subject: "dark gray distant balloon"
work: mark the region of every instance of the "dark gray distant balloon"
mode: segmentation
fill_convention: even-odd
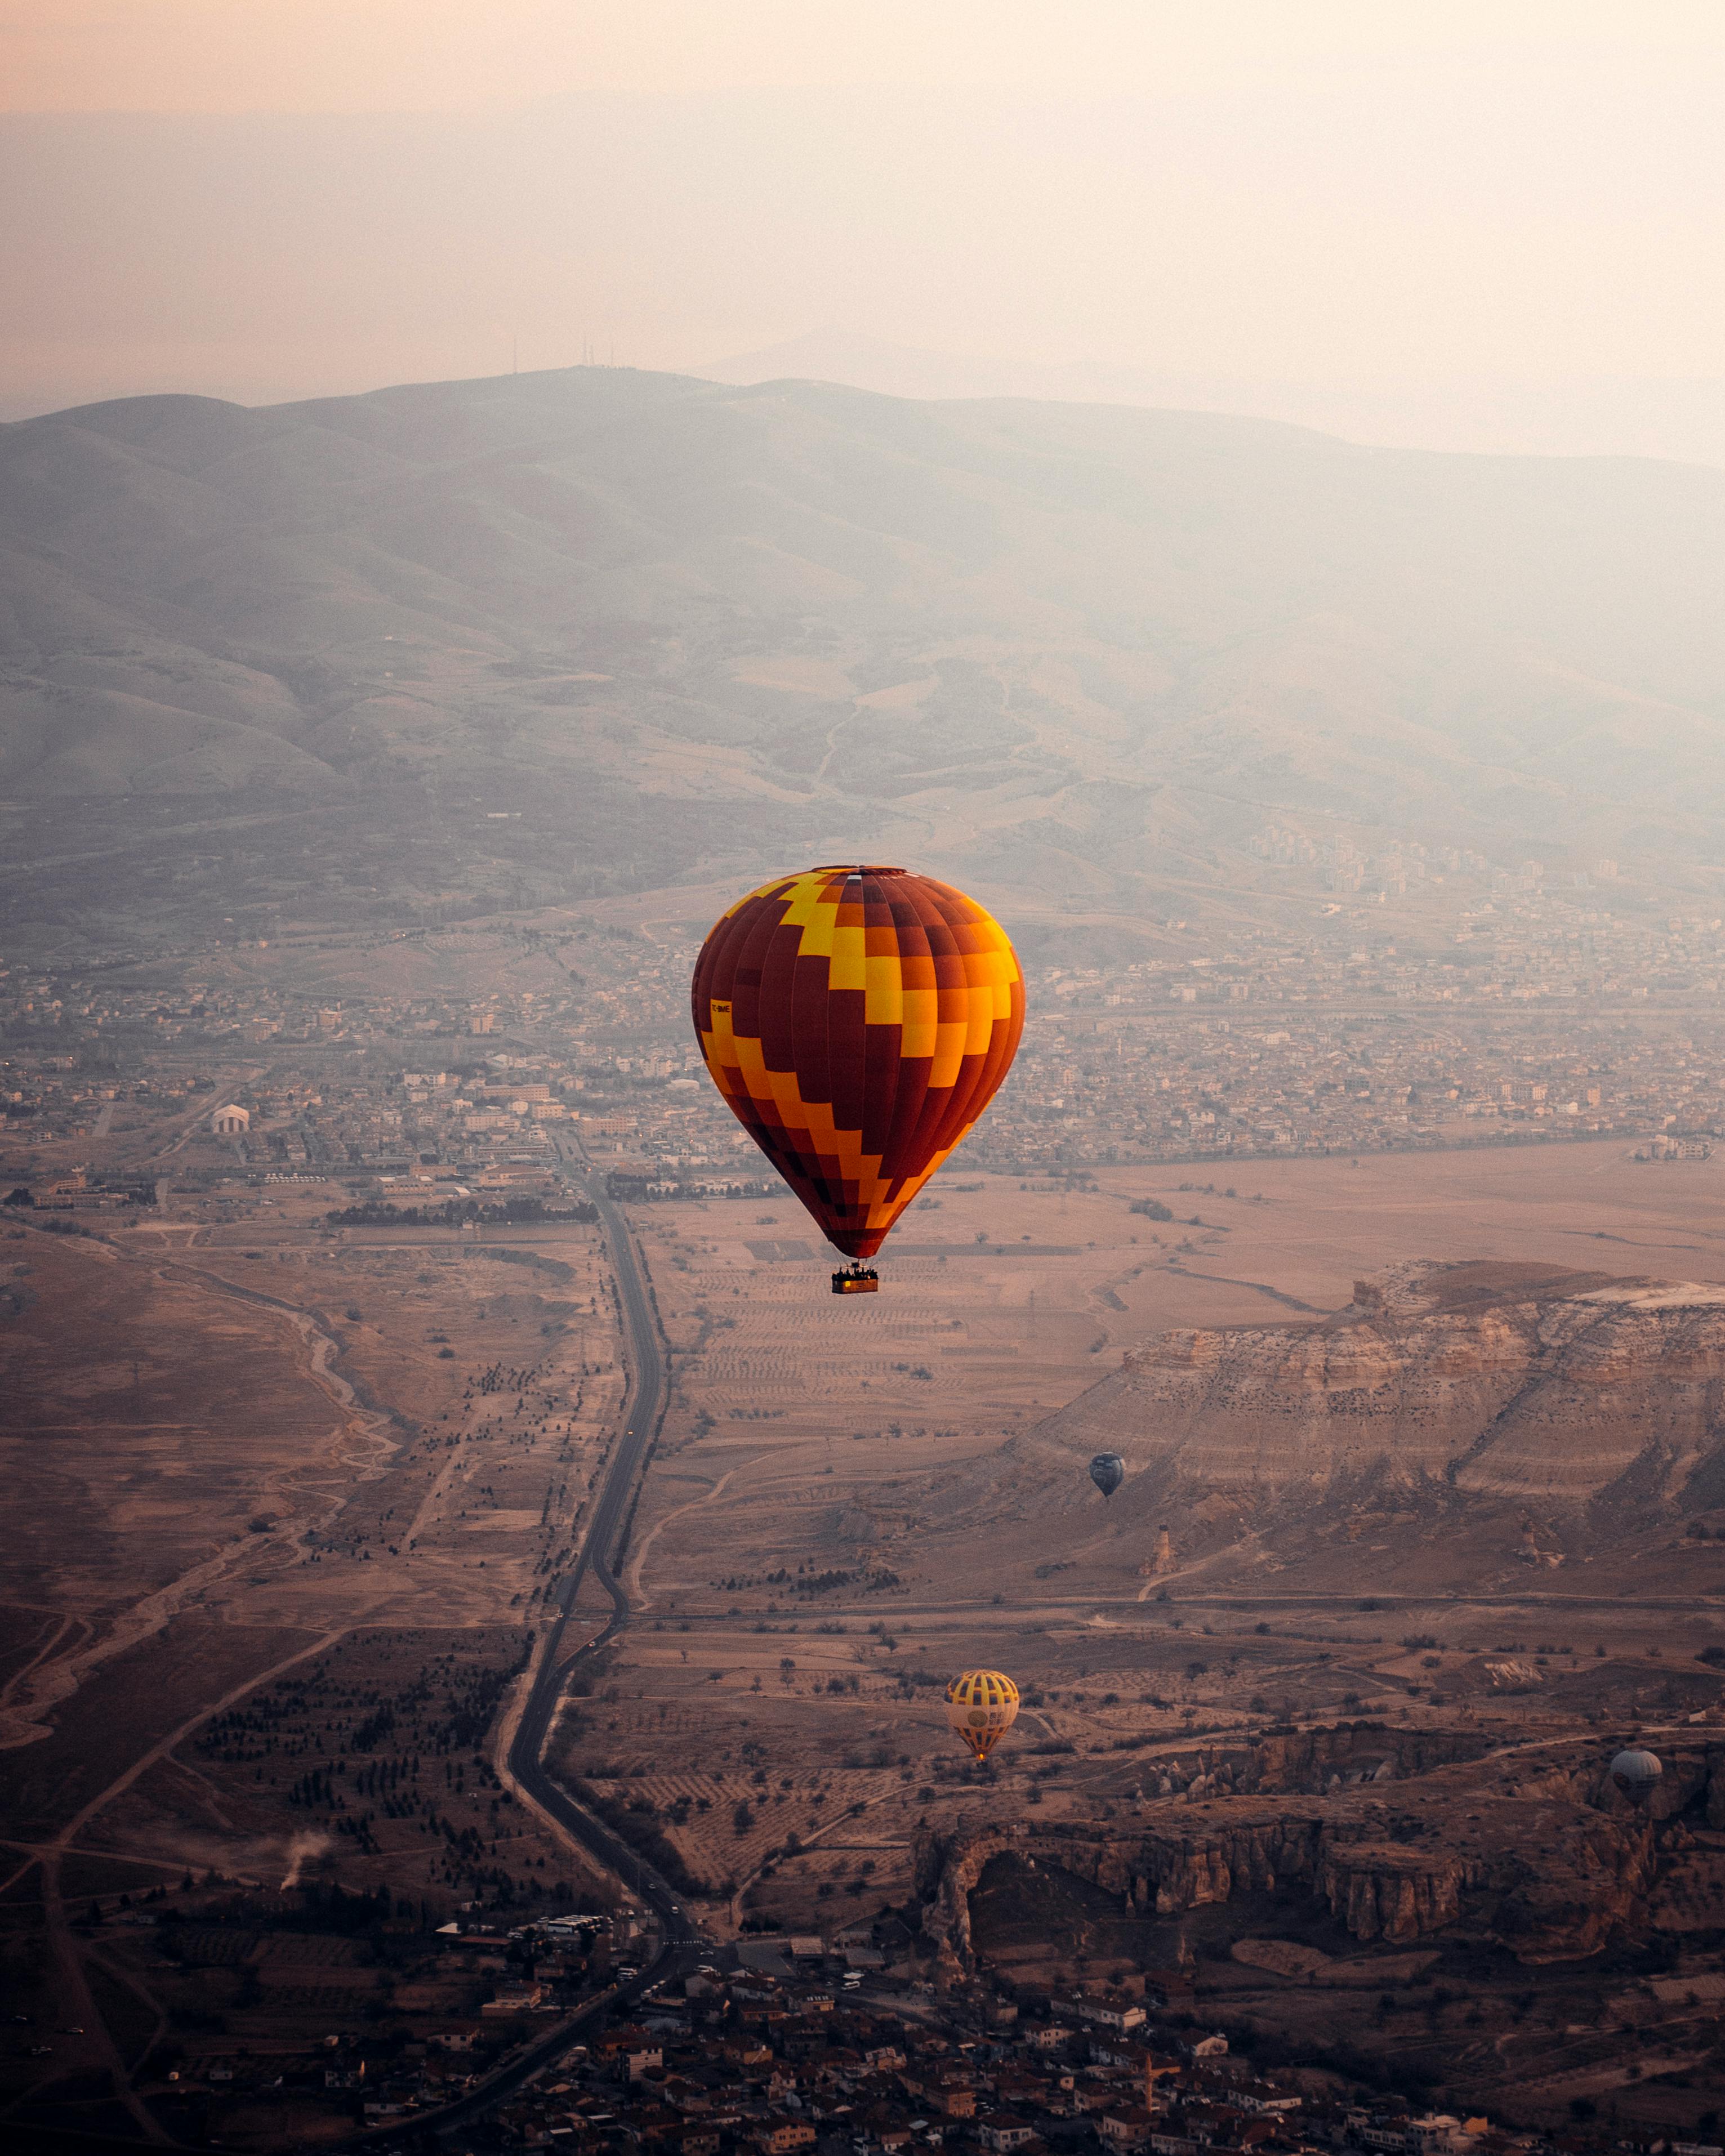
[[[1093,1457],[1090,1463],[1089,1471],[1092,1480],[1106,1498],[1110,1497],[1124,1480],[1126,1472],[1125,1462],[1117,1454],[1102,1453]]]
[[[1662,1775],[1662,1763],[1655,1753],[1637,1747],[1625,1749],[1615,1757],[1609,1769],[1611,1780],[1630,1801],[1639,1809],[1645,1804]]]

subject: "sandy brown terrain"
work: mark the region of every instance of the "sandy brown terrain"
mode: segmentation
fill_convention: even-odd
[[[1635,1726],[1705,1742],[1719,1686],[1702,1649],[1719,1558],[1669,1523],[1635,1544],[1635,1600],[1619,1571],[1502,1561],[1488,1592],[1452,1560],[1409,1574],[1409,1523],[1337,1538],[1293,1573],[1191,1566],[1206,1548],[1241,1555],[1236,1506],[1183,1495],[1169,1568],[1156,1573],[1153,1523],[1089,1488],[1087,1430],[1060,1438],[1061,1413],[1174,1327],[1307,1326],[1348,1305],[1355,1281],[1414,1255],[1725,1282],[1725,1245],[1710,1223],[1714,1165],[1634,1166],[1615,1147],[1261,1166],[1235,1195],[1135,1170],[1101,1173],[1092,1190],[1026,1187],[953,1169],[901,1229],[876,1299],[832,1299],[814,1233],[789,1202],[644,1204],[634,1212],[672,1357],[673,1401],[632,1522],[623,1574],[635,1618],[565,1705],[552,1754],[562,1778],[674,1865],[710,1930],[819,1926],[916,1902],[918,1861],[977,1806],[979,1782],[945,1728],[940,1691],[953,1669],[986,1662],[1015,1674],[1025,1706],[983,1787],[991,1815],[1112,1833],[1182,1803],[1193,1776],[1267,1727],[1373,1721],[1413,1738],[1569,1744],[1592,1758]],[[0,2102],[119,2103],[135,2063],[267,2042],[300,2046],[382,1966],[362,1955],[327,1981],[270,1962],[326,1951],[256,1942],[224,1976],[231,1936],[169,1970],[117,1902],[165,1885],[190,1917],[237,1894],[273,1909],[286,1877],[391,1896],[413,1929],[479,1891],[545,1907],[609,1891],[496,1777],[501,1717],[614,1428],[624,1373],[607,1274],[593,1229],[329,1229],[329,1192],[308,1185],[234,1207],[186,1196],[149,1226],[80,1239],[15,1228],[1,1250],[32,1297],[3,1336],[30,1529],[8,1544],[5,1969],[11,1987],[87,2033],[8,2062]],[[1302,1941],[1396,1999],[1378,2032],[1400,2040],[1403,1942],[1363,1946],[1305,1907],[1232,1902],[1188,1912],[1198,2010],[1244,2014],[1299,2040],[1312,1989],[1231,1953],[1236,1940]],[[1684,1820],[1634,1921],[1687,1984],[1712,1954],[1713,1830]],[[401,1962],[389,2010],[414,2028],[471,2010],[471,1993]],[[1054,1976],[1111,1964],[1079,1895],[1069,1933],[1046,1933]],[[1548,2032],[1569,1977],[1527,1973],[1507,1956],[1502,1983]],[[1177,1960],[1179,1937],[1137,1919],[1118,1974]],[[983,1965],[1019,1966],[993,1937],[986,1881],[974,1923]],[[1668,1974],[1636,1963],[1623,1976],[1645,2000]],[[1136,1476],[1148,1456],[1127,1430],[1116,1440]],[[1160,1224],[1129,1208],[1153,1197],[1180,1216]]]
[[[1082,1193],[947,1172],[938,1204],[915,1208],[884,1255],[882,1293],[862,1302],[828,1298],[818,1240],[795,1207],[781,1202],[734,1224],[735,1205],[645,1209],[641,1224],[676,1363],[680,1393],[641,1524],[651,1535],[640,1575],[655,1611],[718,1578],[810,1560],[840,1567],[868,1551],[912,1582],[916,1553],[939,1529],[942,1481],[1063,1406],[1129,1353],[1178,1327],[1300,1323],[1347,1307],[1356,1281],[1402,1260],[1499,1260],[1703,1282],[1725,1281],[1725,1240],[1714,1220],[1718,1165],[1637,1166],[1620,1146],[1580,1146],[1471,1155],[1255,1163],[1232,1197],[1205,1177],[1106,1170]],[[1124,1497],[1106,1507],[1083,1478],[1087,1450],[1074,1458],[1070,1505],[1055,1546],[1001,1510],[973,1547],[941,1554],[942,1584],[972,1596],[1036,1594],[1034,1564],[1055,1562],[1080,1570],[1058,1593],[1112,1573],[1115,1593],[1154,1554],[1154,1523],[1132,1519]],[[1129,1209],[1145,1198],[1167,1204],[1177,1220],[1159,1224]],[[1134,1431],[1117,1427],[1107,1440],[1134,1466]]]
[[[0,1571],[0,2004],[36,2018],[0,2058],[0,2115],[268,2147],[334,2133],[341,2104],[219,2094],[240,2048],[303,2068],[331,2030],[406,2046],[475,2022],[486,1970],[434,1959],[434,1926],[480,1897],[535,1911],[611,1896],[498,1771],[557,1581],[589,1523],[629,1377],[613,1278],[591,1227],[338,1228],[327,1215],[442,1180],[554,1188],[557,1157],[619,1175],[735,1177],[734,1136],[683,1067],[688,949],[741,889],[788,861],[850,851],[936,862],[1001,906],[1049,997],[996,1159],[1062,1161],[1059,1180],[951,1167],[895,1239],[878,1298],[834,1301],[819,1237],[788,1199],[634,1206],[670,1358],[670,1396],[619,1560],[631,1621],[572,1682],[552,1750],[567,1783],[673,1873],[711,1936],[947,1904],[942,1981],[1164,1976],[1247,2036],[1411,2056],[1495,2108],[1541,2076],[1542,2117],[1603,2095],[1685,2125],[1724,2102],[1708,2003],[1725,1997],[1712,1768],[1690,1774],[1645,1864],[1616,1830],[1591,1841],[1603,1757],[1627,1733],[1706,1754],[1717,1731],[1722,1517],[1701,1486],[1721,1383],[1704,1323],[1625,1317],[1584,1379],[1543,1340],[1544,1302],[1472,1314],[1440,1411],[1399,1373],[1443,1358],[1354,1301],[1409,1262],[1515,1267],[1725,1288],[1717,1159],[1638,1166],[1623,1143],[1425,1152],[1454,1137],[1534,1137],[1574,1101],[1620,1131],[1717,1136],[1717,768],[1694,657],[1719,644],[1716,579],[1666,569],[1717,556],[1717,521],[1670,467],[1406,458],[1217,418],[977,403],[919,408],[803,383],[769,394],[588,367],[274,410],[144,398],[7,430],[31,483],[7,499],[31,589],[7,621],[6,1148],[39,1198],[74,1169],[137,1176],[131,1210],[0,1218],[0,1418],[10,1469]],[[1527,1961],[1471,1907],[1491,2025],[1471,2033],[1433,1903],[1409,1885],[1418,1937],[1365,1936],[1353,1912],[1392,1893],[1414,1814],[1433,1846],[1524,1841],[1566,1882],[1592,1850],[1619,1900],[1576,1890],[1589,1975]],[[1276,1785],[1238,1763],[1283,1726],[1301,1734],[1381,1723],[1420,1805],[1367,1817],[1377,1789]],[[1178,1865],[1120,1853],[1237,1805],[1330,1800],[1301,1873],[1234,1865],[1197,1831]],[[1024,1709],[987,1775],[971,1770],[943,1723],[945,1678],[984,1661],[1019,1679]],[[960,1823],[974,1815],[1101,1837],[1108,1858],[964,1871]],[[1210,1145],[1332,1152],[1218,1170],[1080,1168]],[[1312,1884],[1360,1820],[1378,1837],[1337,1907]],[[209,1128],[230,1088],[255,1119],[244,1146]],[[1101,1445],[1129,1470],[1111,1504],[1085,1477]],[[1684,721],[1626,745],[1615,706]],[[1344,1436],[1379,1414],[1399,1466]],[[595,1572],[576,1618],[609,1614]]]
[[[0,2062],[0,2105],[96,2107],[121,2131],[149,2121],[129,2081],[219,2024],[228,2041],[302,2041],[265,1977],[231,2012],[164,1973],[145,1933],[89,1931],[87,1900],[172,1889],[189,1915],[237,1890],[271,1893],[288,1877],[405,1897],[417,1930],[485,1886],[555,1907],[600,1887],[480,1762],[533,1640],[551,1569],[572,1544],[624,1382],[605,1276],[592,1230],[540,1231],[531,1250],[432,1230],[407,1238],[326,1229],[310,1191],[245,1211],[193,1198],[150,1225],[101,1238],[13,1227],[3,1248],[12,1280],[29,1291],[0,1340],[17,1532],[4,1551],[8,1661],[0,1677],[4,1986],[49,2039]],[[454,1992],[433,1986],[428,2013],[470,2008],[471,1971]]]
[[[1021,1189],[952,1172],[937,1212],[913,1214],[884,1265],[880,1297],[861,1306],[828,1299],[814,1240],[783,1204],[730,1226],[734,1208],[658,1206],[640,1214],[680,1388],[637,1522],[628,1576],[639,1609],[596,1698],[572,1701],[556,1757],[569,1781],[665,1835],[717,1927],[834,1929],[858,1910],[916,1900],[918,1857],[975,1809],[1047,1830],[1137,1831],[1254,1731],[1372,1722],[1436,1748],[1554,1743],[1596,1774],[1625,1736],[1717,1748],[1719,1594],[1725,1556],[1667,1514],[1562,1561],[1543,1513],[1530,1549],[1521,1506],[1487,1505],[1442,1532],[1404,1498],[1338,1492],[1328,1539],[1280,1555],[1275,1508],[1245,1522],[1240,1494],[1183,1488],[1172,1505],[1173,1562],[1156,1569],[1156,1514],[1096,1495],[1083,1471],[1092,1446],[1109,1442],[1143,1473],[1157,1439],[1110,1419],[1110,1372],[1180,1327],[1307,1328],[1348,1307],[1357,1282],[1417,1253],[1499,1275],[1725,1281],[1708,1164],[1669,1173],[1630,1163],[1618,1147],[1574,1147],[1530,1156],[1266,1165],[1236,1196],[1138,1173],[1099,1174],[1095,1192]],[[1447,1973],[1453,1999],[1468,1951],[1437,1933],[1424,1964],[1392,1938],[1363,1945],[1292,1890],[1137,1928],[1111,1965],[1075,1881],[1066,1932],[1037,1920],[1027,1960],[993,1953],[978,1902],[979,1968],[1053,1984],[1198,1959],[1191,2010],[1245,2014],[1279,2042],[1404,2053],[1413,2012],[1431,2074],[1478,2102],[1558,2118],[1602,2076],[1621,2092],[1635,2046],[1559,2054],[1529,2099],[1525,2063],[1600,1979],[1481,1948],[1486,2021],[1527,2033],[1479,2057],[1477,2006],[1430,2005]],[[1664,1971],[1691,1984],[1713,1964],[1719,1831],[1686,1814],[1665,1831],[1649,1892],[1635,1905],[1620,1974],[1651,2057],[1668,2041],[1692,2066],[1711,2046]],[[1025,1690],[1019,1723],[979,1783],[944,1727],[940,1687],[952,1670],[979,1663],[1009,1669]],[[1303,1939],[1340,1965],[1335,1984],[1378,1986],[1391,2000],[1364,2028],[1346,2003],[1317,2009],[1301,1975],[1254,1979],[1235,1941]],[[1661,2117],[1650,2067],[1626,2117]],[[1150,1195],[1182,1217],[1158,1225],[1128,1207]],[[1532,1826],[1512,1804],[1499,1830],[1513,1846]],[[1455,1832],[1439,1792],[1436,1833]]]

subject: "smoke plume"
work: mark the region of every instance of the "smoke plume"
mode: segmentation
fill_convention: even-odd
[[[287,1847],[288,1871],[280,1884],[284,1892],[299,1884],[305,1867],[317,1858],[330,1846],[331,1836],[321,1833],[301,1832],[291,1836]]]

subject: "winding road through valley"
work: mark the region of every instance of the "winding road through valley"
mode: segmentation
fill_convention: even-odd
[[[575,1804],[545,1768],[543,1755],[562,1688],[579,1661],[602,1650],[629,1621],[629,1602],[614,1568],[619,1539],[666,1402],[667,1368],[662,1337],[636,1246],[624,1217],[596,1179],[583,1193],[597,1207],[615,1276],[629,1344],[630,1386],[622,1427],[575,1563],[557,1589],[559,1613],[541,1650],[534,1679],[507,1745],[507,1768],[518,1787],[600,1866],[619,1876],[657,1922],[660,1943],[657,1956],[638,1975],[598,1997],[435,2117],[423,2114],[413,2122],[416,2132],[454,2133],[505,2101],[555,2059],[619,2000],[628,2001],[695,1969],[712,1951],[670,1887],[619,1837]],[[566,1655],[563,1644],[572,1610],[590,1571],[613,1604],[611,1614],[598,1633]],[[363,2137],[373,2143],[400,2138],[399,2128]]]

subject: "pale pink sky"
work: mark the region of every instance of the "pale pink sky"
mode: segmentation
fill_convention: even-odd
[[[1384,0],[8,0],[0,14],[8,59],[0,104],[17,110],[287,111],[475,110],[571,90],[700,94],[728,88],[1004,86],[1087,93],[1205,90],[1258,74],[1288,85],[1350,67],[1490,65],[1561,92],[1589,75],[1606,90],[1635,76],[1679,78],[1719,56],[1719,9],[1709,0],[1645,0],[1639,6],[1601,6],[1597,0],[1447,0],[1440,8]]]
[[[1692,381],[1725,377],[1724,5],[1470,0],[0,0],[1,411],[169,386],[258,398],[505,367],[568,364],[588,341],[640,365],[682,367],[836,322],[899,343],[1053,363],[1090,358],[1186,375],[1402,389],[1450,379]]]

